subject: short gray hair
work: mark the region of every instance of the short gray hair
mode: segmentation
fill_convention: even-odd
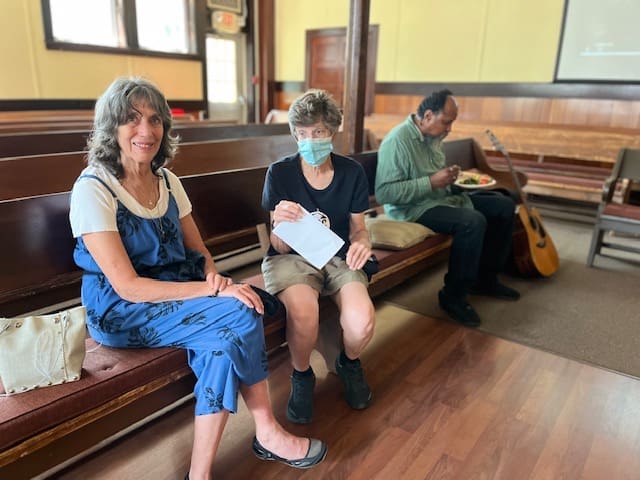
[[[295,128],[303,126],[310,126],[320,121],[328,128],[332,135],[337,132],[342,122],[342,114],[340,108],[328,92],[317,89],[311,89],[306,92],[294,100],[289,109],[288,114],[288,119],[291,132],[295,137]]]
[[[87,143],[89,149],[88,158],[89,165],[102,165],[118,178],[122,178],[124,172],[120,159],[120,147],[117,141],[117,128],[126,123],[134,103],[142,101],[159,114],[163,125],[163,135],[159,150],[151,164],[151,169],[155,173],[175,155],[179,137],[171,134],[172,122],[171,112],[165,97],[156,86],[147,80],[136,77],[131,78],[120,77],[112,83],[96,102],[93,128]]]

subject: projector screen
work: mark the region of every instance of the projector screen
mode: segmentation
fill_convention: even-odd
[[[610,81],[631,82],[640,81],[640,0],[567,0],[567,5],[556,76],[556,80],[595,81]]]

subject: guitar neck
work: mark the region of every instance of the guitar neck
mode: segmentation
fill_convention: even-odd
[[[486,132],[495,148],[505,157],[508,166],[518,193],[519,197],[528,213],[530,213],[530,208],[528,204],[517,174],[511,158],[509,154],[506,150],[489,129]]]

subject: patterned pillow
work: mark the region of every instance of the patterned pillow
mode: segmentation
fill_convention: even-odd
[[[373,248],[393,250],[400,250],[408,248],[435,234],[432,230],[418,223],[392,220],[383,215],[379,215],[376,217],[366,217],[365,221],[369,233]]]

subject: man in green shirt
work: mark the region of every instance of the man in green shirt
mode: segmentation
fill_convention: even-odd
[[[450,254],[448,271],[444,279],[444,286],[438,293],[440,306],[455,320],[467,326],[479,326],[480,318],[468,301],[468,294],[477,294],[506,299],[517,300],[520,294],[499,282],[498,274],[503,268],[510,250],[515,208],[513,200],[502,194],[485,190],[479,190],[468,193],[452,185],[460,172],[459,166],[447,166],[441,143],[450,131],[458,113],[457,103],[450,90],[444,89],[424,98],[415,114],[409,115],[405,122],[397,126],[386,135],[379,148],[375,190],[377,202],[384,204],[385,212],[389,218],[420,223],[438,232],[452,235],[453,241]]]

